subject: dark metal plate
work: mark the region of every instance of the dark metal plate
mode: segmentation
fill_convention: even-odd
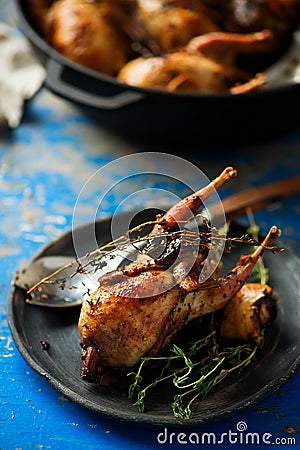
[[[75,402],[91,410],[125,421],[150,423],[159,425],[180,423],[178,419],[174,418],[170,406],[170,393],[157,388],[150,397],[146,405],[147,409],[144,413],[139,413],[125,394],[111,388],[87,383],[80,378],[81,363],[80,346],[80,337],[77,327],[77,323],[80,311],[79,307],[63,310],[29,305],[24,302],[25,294],[21,289],[11,288],[7,304],[7,317],[15,344],[23,357],[31,367],[50,382],[56,389]],[[270,271],[271,283],[279,299],[277,317],[267,332],[263,349],[258,354],[255,362],[238,377],[229,377],[204,399],[195,404],[193,417],[184,423],[193,424],[219,419],[255,404],[271,394],[291,378],[300,365],[300,259],[288,250],[279,254],[265,253],[265,262]],[[43,248],[36,257],[56,254],[63,255],[74,255],[71,231]],[[99,243],[110,240],[110,218],[95,223],[95,228]],[[89,251],[87,235],[91,225],[79,227],[76,231],[81,240],[82,247]],[[227,256],[226,266],[235,265],[241,251],[236,249]],[[245,232],[244,227],[234,224],[231,231],[237,235]],[[149,211],[139,216],[139,221],[149,220]],[[42,349],[41,341],[48,341],[49,349]],[[243,251],[248,253],[249,249],[244,247]]]

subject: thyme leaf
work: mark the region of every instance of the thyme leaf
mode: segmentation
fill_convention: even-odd
[[[179,347],[175,342],[166,355],[158,357],[143,357],[136,372],[131,372],[127,375],[133,378],[128,394],[129,398],[136,398],[134,405],[138,407],[140,412],[144,412],[151,390],[159,384],[164,383],[168,385],[168,392],[172,387],[173,393],[173,399],[170,405],[174,416],[181,419],[189,419],[193,411],[193,405],[197,399],[204,399],[215,386],[220,383],[230,374],[234,372],[238,374],[254,360],[258,346],[250,343],[226,346],[220,337],[219,326],[215,320],[210,325],[210,330],[198,340],[191,342],[186,346]],[[149,363],[161,364],[161,372],[153,378],[149,380],[149,370],[145,371]]]
[[[147,230],[152,228],[157,224],[163,225],[163,219],[158,219],[142,223],[132,228],[125,234],[114,240],[102,245],[80,257],[75,257],[74,260],[61,267],[54,272],[40,280],[29,289],[28,288],[27,295],[37,289],[41,290],[42,285],[48,283],[57,284],[61,289],[65,288],[66,280],[59,279],[59,274],[67,268],[74,267],[74,271],[70,278],[74,277],[78,273],[94,273],[104,268],[110,260],[120,255],[124,250],[128,251],[128,247],[131,246],[133,250],[143,253],[147,243],[155,236],[151,234],[151,231],[147,233]],[[162,229],[160,236],[174,240],[178,239],[181,245],[194,245],[201,251],[209,250],[213,246],[221,245],[221,248],[225,244],[224,251],[229,252],[238,244],[245,244],[255,246],[259,245],[258,239],[255,239],[248,234],[236,237],[230,237],[223,233],[219,232],[211,227],[206,217],[201,214],[197,214],[195,219],[203,221],[202,222],[198,232],[191,231],[186,227],[189,221],[177,221],[181,229],[176,230],[172,229]],[[267,249],[273,252],[282,251],[282,249],[275,246],[271,246],[265,249]],[[69,284],[68,289],[73,288]]]

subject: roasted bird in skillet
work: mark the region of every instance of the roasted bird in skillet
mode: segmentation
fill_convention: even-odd
[[[269,31],[265,30],[261,32],[245,34],[217,32],[205,34],[191,39],[185,47],[179,50],[154,57],[139,57],[130,61],[123,66],[118,75],[119,80],[135,86],[156,88],[171,91],[218,93],[229,91],[234,94],[252,91],[265,83],[263,74],[259,74],[255,77],[238,67],[235,61],[239,55],[259,54],[267,48],[273,36]]]
[[[99,279],[99,288],[83,303],[78,325],[81,336],[83,366],[81,376],[88,381],[95,381],[99,371],[105,367],[131,367],[137,364],[141,357],[147,355],[158,355],[166,349],[175,337],[180,329],[193,319],[223,308],[235,297],[250,276],[257,261],[267,247],[279,237],[281,231],[274,226],[263,241],[252,254],[241,257],[237,264],[224,276],[220,278],[218,266],[213,272],[209,279],[203,282],[199,281],[199,272],[207,257],[206,253],[200,251],[191,269],[186,269],[190,254],[183,252],[183,256],[171,264],[163,265],[163,261],[158,262],[147,255],[143,255],[134,262],[124,267],[106,274]],[[201,190],[181,201],[162,216],[152,232],[154,238],[164,231],[175,230],[179,222],[186,219],[188,213],[196,214],[206,199],[225,182],[237,174],[230,166],[222,174]]]
[[[129,85],[174,91],[209,93],[229,92],[234,95],[259,89],[266,82],[262,73],[286,50],[299,23],[300,17],[300,0],[98,0],[27,0],[29,13],[37,29],[53,48],[71,60],[99,72],[112,76]],[[196,49],[194,41],[191,47],[190,41],[204,36],[205,49],[202,42]]]
[[[96,2],[84,0],[58,0],[52,5],[44,19],[44,33],[47,40],[55,49],[71,60],[82,65],[103,73],[114,76],[126,62],[131,52],[128,36],[123,32],[123,23],[129,21],[129,17],[124,10],[122,1],[117,0]]]

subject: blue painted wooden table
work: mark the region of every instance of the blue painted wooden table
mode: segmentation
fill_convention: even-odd
[[[28,366],[19,353],[12,339],[6,318],[6,301],[14,271],[23,266],[42,246],[71,229],[74,207],[82,188],[95,172],[116,159],[146,151],[165,151],[163,146],[154,148],[143,144],[137,144],[112,134],[90,119],[79,109],[43,88],[27,106],[21,125],[12,132],[0,132],[0,257],[1,271],[0,294],[0,369],[1,373],[0,394],[0,449],[10,450],[17,449],[134,449],[216,447],[241,449],[246,447],[234,439],[238,424],[244,421],[248,430],[259,434],[262,448],[266,446],[261,437],[268,433],[266,440],[279,448],[300,448],[299,426],[299,403],[300,374],[297,374],[276,392],[260,404],[221,420],[187,429],[170,427],[166,438],[164,427],[123,423],[90,411],[68,400],[43,378]],[[300,173],[300,121],[298,126],[282,136],[266,142],[242,146],[232,150],[217,148],[211,153],[199,143],[198,151],[181,148],[173,150],[198,167],[210,178],[214,177],[227,165],[233,165],[238,169],[239,177],[222,189],[221,196],[246,188]],[[273,222],[282,229],[284,240],[300,255],[300,196],[296,196],[255,214],[255,219],[264,233]],[[79,223],[84,223],[95,213],[104,186],[91,183],[76,218]],[[143,181],[131,181],[128,190],[117,191],[100,207],[99,217],[112,213],[120,202],[134,190],[143,189]],[[187,443],[191,431],[201,436],[205,433],[214,433],[222,443],[207,445]],[[118,174],[107,171],[105,185],[113,184],[120,178],[125,178],[132,170],[125,160]],[[226,438],[219,439],[226,432]]]

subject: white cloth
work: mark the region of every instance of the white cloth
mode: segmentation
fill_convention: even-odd
[[[4,23],[0,23],[0,121],[13,128],[17,127],[22,119],[24,102],[32,97],[41,87],[45,78],[46,72],[35,56],[32,48],[29,43],[23,35],[17,33],[15,29]]]

